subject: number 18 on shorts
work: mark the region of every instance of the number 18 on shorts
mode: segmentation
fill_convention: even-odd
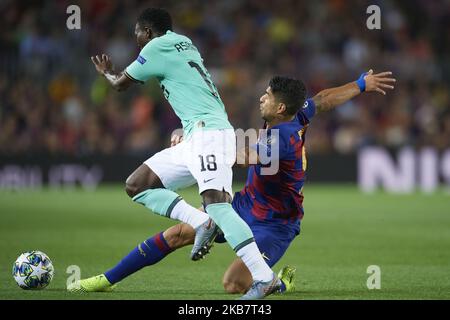
[[[144,162],[148,166],[157,174],[166,188],[173,190],[184,188],[193,185],[197,183],[199,187],[199,193],[209,189],[225,191],[232,195],[232,167],[236,158],[236,137],[233,129],[220,129],[218,130],[202,130],[194,131],[192,135],[178,145],[163,150]]]

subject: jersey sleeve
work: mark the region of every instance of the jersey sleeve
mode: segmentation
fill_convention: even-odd
[[[134,80],[138,82],[143,83],[153,77],[158,77],[162,75],[162,71],[164,67],[164,59],[161,48],[157,43],[153,43],[149,42],[142,50],[136,60],[129,65],[125,70],[125,75]]]
[[[300,111],[308,120],[311,120],[314,116],[316,112],[316,107],[314,102],[312,98],[306,100]]]

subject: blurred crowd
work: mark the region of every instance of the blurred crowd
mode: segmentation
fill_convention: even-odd
[[[324,1],[270,0],[138,1],[89,0],[83,1],[16,1],[2,0],[0,7],[0,155],[39,153],[78,155],[129,153],[148,155],[169,145],[171,132],[181,125],[162,96],[156,82],[136,87],[124,93],[116,93],[96,72],[90,60],[91,54],[106,53],[110,56],[117,70],[123,69],[137,57],[138,50],[135,43],[134,28],[136,18],[146,6],[160,6],[169,10],[173,17],[175,31],[189,36],[203,55],[205,65],[215,81],[235,128],[259,128],[262,124],[259,114],[259,99],[274,74],[295,76],[306,82],[309,97],[321,90],[356,80],[361,73],[371,68],[376,72],[391,70],[397,79],[396,89],[384,96],[374,93],[364,94],[331,112],[317,116],[308,132],[309,153],[351,153],[365,145],[383,145],[390,148],[406,146],[434,146],[441,150],[450,147],[450,14],[449,1],[354,1],[334,0]],[[76,3],[81,9],[81,30],[68,30],[66,7]],[[381,30],[368,30],[366,7],[376,3],[381,9]]]

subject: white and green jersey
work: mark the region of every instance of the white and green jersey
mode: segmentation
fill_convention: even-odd
[[[157,79],[166,98],[169,102],[182,123],[185,135],[189,135],[198,128],[207,129],[228,129],[232,127],[228,120],[224,105],[214,84],[208,72],[204,66],[202,57],[189,38],[168,30],[165,35],[152,39],[141,51],[137,59],[126,68],[125,72],[127,76],[142,83],[152,78]]]

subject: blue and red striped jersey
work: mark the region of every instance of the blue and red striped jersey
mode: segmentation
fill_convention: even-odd
[[[265,166],[261,164],[251,165],[248,170],[248,176],[244,189],[235,194],[234,202],[239,211],[244,210],[247,214],[251,214],[256,221],[268,221],[276,223],[298,225],[304,214],[303,205],[303,187],[307,162],[306,159],[305,144],[306,130],[315,113],[315,106],[312,99],[308,99],[292,121],[279,124],[267,130],[267,139],[258,139],[258,153],[265,152],[270,156],[277,157],[274,153],[275,147],[279,148],[278,158],[279,168],[275,175],[265,175],[263,170]],[[273,132],[278,129],[278,136]]]

